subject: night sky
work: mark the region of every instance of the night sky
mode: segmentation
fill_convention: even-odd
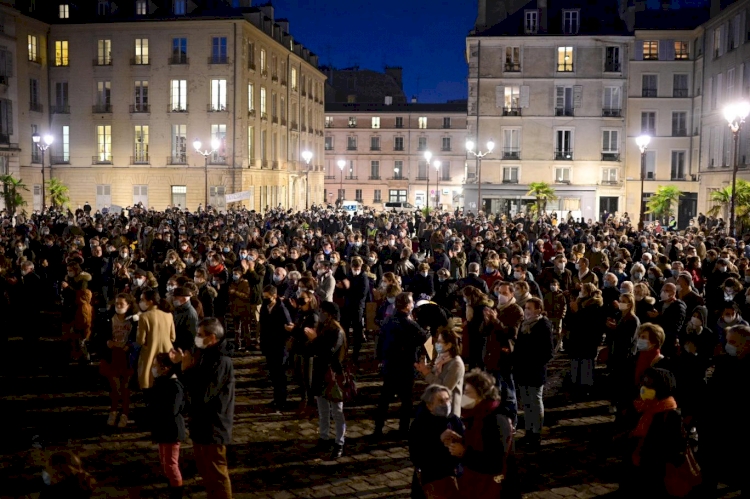
[[[466,36],[473,27],[477,13],[477,0],[274,0],[275,17],[289,19],[292,36],[319,56],[321,64],[342,68],[357,65],[361,68],[381,71],[386,64],[403,67],[405,94],[409,97],[415,94],[420,102],[444,102],[451,99],[465,99],[467,92],[466,80],[467,70],[464,54]],[[709,0],[681,0],[682,5],[703,5]],[[649,8],[659,8],[661,0],[648,0]],[[673,8],[678,7],[678,1],[673,0]]]

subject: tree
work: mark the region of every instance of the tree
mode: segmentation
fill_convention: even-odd
[[[47,189],[50,201],[53,207],[58,208],[66,206],[70,202],[69,193],[69,188],[58,179],[56,178],[51,178],[47,183]]]
[[[647,209],[646,213],[651,214],[659,218],[668,220],[674,213],[673,207],[676,204],[683,192],[674,186],[659,186],[649,199],[647,203]]]
[[[3,190],[2,194],[7,212],[14,215],[18,208],[27,204],[20,192],[21,191],[28,191],[28,189],[24,183],[20,180],[15,179],[13,176],[8,174],[0,176],[0,182],[3,186]]]
[[[533,182],[529,184],[529,191],[526,196],[533,196],[537,199],[534,208],[539,217],[546,212],[547,202],[558,199],[553,188],[549,186],[546,182]]]
[[[743,179],[736,179],[736,187],[735,210],[736,224],[742,227],[746,227],[750,226],[750,183]],[[732,192],[731,184],[721,189],[711,192],[709,202],[713,205],[706,213],[710,216],[727,218],[731,202]]]

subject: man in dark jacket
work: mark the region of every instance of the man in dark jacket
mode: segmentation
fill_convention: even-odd
[[[378,439],[382,436],[389,405],[395,393],[401,401],[399,431],[403,435],[408,431],[412,405],[411,397],[414,381],[414,364],[418,361],[420,353],[429,336],[428,332],[418,325],[411,317],[411,313],[414,308],[412,293],[400,293],[396,298],[396,313],[385,321],[381,329],[381,338],[378,344],[378,360],[382,361],[384,381],[375,418],[375,427],[373,438]]]
[[[173,299],[174,313],[173,311],[176,339],[173,346],[185,350],[193,349],[197,332],[199,319],[196,311],[193,307],[190,301],[191,294],[189,289],[185,287],[178,287],[173,292]]]
[[[244,275],[248,282],[250,287],[250,291],[248,300],[250,305],[250,326],[251,342],[257,343],[259,339],[259,331],[260,309],[262,301],[262,294],[265,266],[260,265],[256,265],[255,260],[242,260],[242,267],[244,271]]]
[[[661,291],[661,304],[657,306],[657,310],[661,310],[659,314],[649,312],[649,316],[653,319],[653,322],[659,325],[663,328],[666,338],[662,350],[665,356],[670,357],[676,353],[677,347],[678,335],[682,330],[686,317],[686,304],[676,297],[676,285],[671,283],[665,283]]]
[[[460,290],[468,286],[472,286],[480,290],[485,294],[489,294],[489,290],[486,281],[485,281],[479,277],[480,267],[479,263],[470,263],[468,267],[468,276],[458,281],[458,289]]]
[[[346,334],[351,328],[352,332],[353,347],[352,363],[357,366],[359,355],[364,339],[364,318],[366,301],[370,291],[369,278],[362,273],[362,260],[358,257],[353,257],[350,264],[351,269],[346,278],[341,283],[345,291],[345,307],[343,317],[343,327]]]
[[[24,261],[21,265],[20,272],[18,300],[13,302],[15,310],[14,315],[23,319],[24,340],[29,343],[34,343],[38,340],[40,328],[39,325],[42,285],[41,279],[35,272],[35,266],[33,262],[29,261]]]
[[[297,377],[301,393],[300,411],[312,412],[316,406],[315,396],[310,375],[310,365],[312,361],[313,353],[310,347],[310,341],[304,332],[307,328],[315,330],[319,321],[319,316],[315,308],[314,295],[313,291],[302,291],[299,297],[290,300],[292,306],[296,307],[296,314],[293,325],[286,324],[285,329],[289,331],[293,339],[293,352],[295,364],[295,373]]]
[[[226,452],[226,445],[231,443],[235,400],[235,376],[231,357],[233,346],[224,338],[224,329],[217,318],[207,318],[200,322],[195,344],[199,350],[195,358],[190,352],[179,349],[170,353],[173,362],[182,364],[182,379],[187,390],[190,404],[190,435],[194,445],[194,453],[198,471],[202,475],[204,486],[210,499],[232,499],[232,494]]]
[[[194,280],[195,283],[198,287],[198,297],[203,308],[204,317],[214,317],[215,315],[214,300],[218,297],[218,292],[208,282],[208,278],[207,271],[202,268],[195,269]]]
[[[283,409],[286,403],[287,395],[287,382],[284,364],[287,356],[286,345],[287,340],[293,327],[293,323],[287,308],[279,298],[277,289],[273,286],[266,286],[263,290],[263,303],[260,309],[260,340],[262,353],[266,358],[267,366],[273,387],[274,393],[273,405],[275,409],[279,411]]]

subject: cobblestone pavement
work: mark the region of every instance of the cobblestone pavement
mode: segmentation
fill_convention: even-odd
[[[159,469],[157,447],[149,441],[149,434],[132,421],[130,427],[120,431],[105,426],[110,401],[96,366],[67,366],[63,346],[58,340],[43,340],[37,357],[44,368],[29,367],[20,339],[9,343],[2,367],[0,413],[7,417],[0,448],[0,497],[35,497],[42,487],[40,474],[45,452],[66,447],[79,453],[100,486],[100,498],[153,498],[166,496],[166,483]],[[272,391],[265,372],[263,359],[257,354],[249,354],[235,359],[237,382],[234,443],[228,450],[235,499],[338,498],[409,498],[412,469],[405,442],[387,438],[374,445],[363,438],[373,430],[372,414],[380,391],[380,381],[375,374],[358,376],[360,393],[356,401],[345,408],[348,429],[344,458],[332,463],[311,452],[317,438],[317,419],[299,420],[292,411],[274,415],[266,404],[272,400]],[[566,361],[563,355],[553,360],[546,394],[546,428],[541,452],[519,455],[525,497],[534,499],[573,498],[583,499],[611,495],[616,489],[617,459],[612,456],[609,405],[603,400],[572,402],[562,390]],[[205,498],[192,456],[192,445],[183,444],[181,466],[190,498]],[[34,449],[31,444],[33,435],[40,435],[45,449]],[[396,429],[397,419],[390,419],[386,431]],[[415,392],[425,387],[419,383]]]

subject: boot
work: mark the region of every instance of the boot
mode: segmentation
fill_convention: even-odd
[[[184,486],[174,487],[169,486],[171,487],[168,487],[169,499],[182,499],[183,497],[184,490]]]
[[[330,461],[334,461],[342,457],[343,453],[343,445],[335,444],[334,443],[332,450],[331,456],[330,457]]]
[[[331,449],[332,440],[328,439],[323,439],[319,438],[316,444],[311,450],[313,452],[325,452]]]

